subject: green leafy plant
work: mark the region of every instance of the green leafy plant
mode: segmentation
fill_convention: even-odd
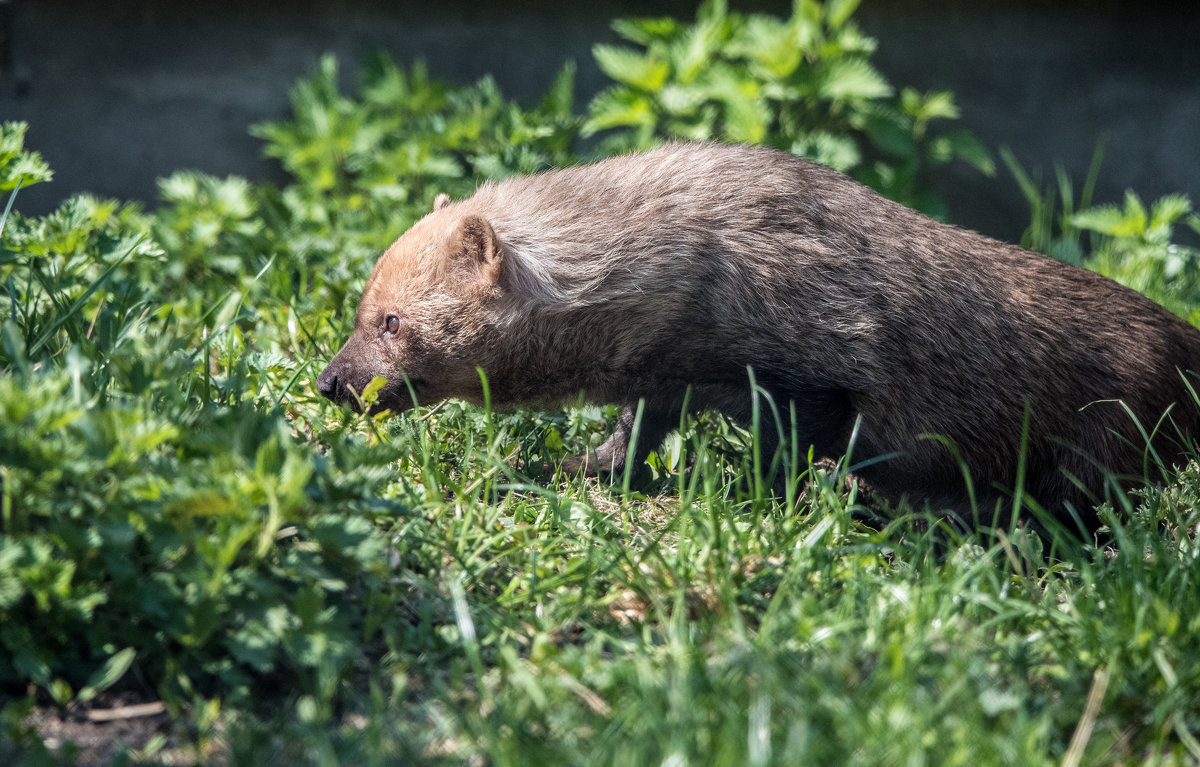
[[[338,92],[336,60],[326,56],[313,76],[292,90],[293,119],[256,126],[254,132],[268,142],[266,151],[299,179],[305,192],[323,194],[336,204],[335,215],[355,215],[369,208],[407,203],[426,212],[437,194],[467,195],[481,179],[531,172],[574,162],[574,142],[579,121],[572,111],[574,67],[565,66],[538,108],[527,111],[502,96],[491,77],[469,88],[451,88],[429,79],[425,67],[418,65],[406,72],[383,54],[374,56],[361,70],[359,98],[349,98]]]
[[[1200,216],[1191,213],[1192,207],[1189,197],[1178,194],[1162,197],[1147,207],[1135,193],[1127,190],[1123,206],[1104,205],[1087,208],[1076,213],[1070,220],[1074,226],[1100,235],[1091,264],[1099,271],[1149,296],[1179,313],[1190,316],[1193,323],[1200,322],[1200,314],[1196,308],[1200,301],[1200,250],[1174,241],[1174,227],[1181,222],[1200,235]]]
[[[1003,148],[1000,153],[1031,207],[1031,224],[1021,239],[1021,245],[1074,264],[1089,267],[1148,296],[1196,324],[1200,322],[1196,307],[1200,300],[1200,250],[1176,241],[1175,230],[1180,223],[1200,234],[1200,216],[1192,213],[1191,199],[1182,194],[1168,195],[1147,206],[1132,190],[1126,192],[1123,205],[1091,203],[1104,149],[1103,141],[1097,145],[1077,204],[1071,180],[1062,164],[1055,167],[1055,183],[1042,184],[1035,174],[1026,172],[1009,149]]]
[[[47,217],[32,219],[6,213],[0,246],[3,328],[0,386],[0,692],[32,684],[57,705],[85,705],[112,687],[147,690],[177,706],[198,701],[246,699],[269,679],[289,679],[326,707],[337,692],[336,679],[386,620],[363,637],[363,614],[330,608],[331,594],[359,600],[388,566],[386,526],[409,513],[406,503],[383,492],[400,446],[335,440],[324,455],[294,435],[277,407],[296,379],[287,361],[271,361],[245,344],[256,325],[241,312],[235,289],[210,313],[205,301],[233,270],[178,272],[163,263],[187,257],[194,268],[208,263],[196,247],[253,253],[254,236],[263,225],[244,183],[176,175],[165,186],[169,204],[152,224],[136,209],[78,196]],[[166,251],[147,235],[146,227],[165,235]],[[197,315],[180,322],[175,311]]]
[[[584,134],[619,129],[606,141],[605,148],[640,147],[671,138],[766,144],[810,158],[851,175],[896,200],[937,215],[944,215],[944,206],[927,187],[926,171],[959,157],[990,175],[994,170],[989,154],[965,131],[937,132],[938,123],[959,117],[951,92],[921,93],[908,87],[897,92],[869,62],[877,44],[850,21],[858,0],[823,3],[799,0],[789,18],[730,12],[723,0],[710,0],[700,5],[695,24],[687,25],[668,18],[619,20],[613,28],[634,46],[597,45],[593,52],[602,70],[617,83],[592,100]]]
[[[8,191],[40,182],[49,181],[52,177],[52,173],[48,166],[38,153],[24,150],[24,140],[28,124],[15,122],[2,122],[0,126],[0,179],[4,179],[0,187],[0,191]]]

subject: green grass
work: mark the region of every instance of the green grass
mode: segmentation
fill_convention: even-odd
[[[713,765],[1193,764],[1200,760],[1200,472],[1195,465],[1113,511],[1098,541],[1011,529],[966,533],[922,513],[880,521],[861,506],[836,466],[811,467],[803,453],[786,456],[793,481],[783,501],[773,497],[751,437],[712,415],[689,422],[651,457],[647,477],[606,484],[543,474],[539,467],[602,441],[612,409],[495,413],[452,402],[393,418],[357,416],[317,397],[311,381],[345,336],[370,261],[444,189],[462,194],[480,179],[570,162],[581,119],[571,111],[569,69],[531,112],[504,99],[489,81],[456,90],[380,60],[365,68],[360,97],[340,95],[332,59],[294,93],[295,117],[257,130],[296,178],[284,188],[182,172],[164,180],[158,209],[78,196],[47,217],[27,218],[10,194],[0,227],[0,757],[16,763],[276,764]],[[1186,314],[1196,309],[1194,252],[1170,244],[1172,222],[1198,225],[1181,198],[1076,218],[1068,236],[1082,254],[1081,227],[1110,237],[1083,262],[1136,271]],[[89,711],[162,700],[166,722],[125,737],[117,727],[94,729],[104,747],[56,746]],[[50,171],[22,146],[22,126],[0,127],[0,190],[44,180]],[[1055,220],[1050,203],[1038,212],[1051,242]]]

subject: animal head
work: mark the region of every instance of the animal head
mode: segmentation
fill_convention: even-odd
[[[451,396],[481,404],[483,388],[476,368],[489,366],[490,335],[496,333],[496,323],[491,320],[504,293],[502,248],[488,220],[464,205],[452,205],[444,195],[439,195],[433,211],[397,240],[378,261],[364,289],[351,336],[317,379],[317,388],[326,398],[360,407],[359,393],[377,376],[388,379],[379,392],[375,410],[402,411],[416,404],[430,404]]]

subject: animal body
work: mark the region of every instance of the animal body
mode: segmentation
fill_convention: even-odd
[[[367,282],[351,336],[316,381],[321,393],[336,400],[349,400],[376,375],[388,378],[377,403],[395,411],[452,397],[482,402],[479,368],[485,370],[494,406],[554,405],[578,398],[624,406],[614,433],[600,448],[567,462],[567,470],[612,471],[644,458],[679,421],[681,408],[715,409],[745,423],[753,407],[747,369],[785,414],[794,404],[795,434],[819,456],[843,455],[857,423],[854,461],[889,455],[859,473],[880,494],[961,510],[967,508],[964,466],[983,502],[1012,493],[1023,462],[1025,492],[1058,515],[1074,508],[1084,515],[1105,490],[1105,472],[1143,476],[1150,432],[1158,455],[1172,461],[1197,431],[1197,409],[1187,383],[1200,367],[1200,331],[1141,295],[1095,273],[939,222],[889,200],[833,170],[767,148],[675,143],[656,150],[484,185],[469,200],[440,201],[381,257]],[[628,451],[637,402],[645,403],[635,454]],[[766,432],[767,451],[778,443]]]

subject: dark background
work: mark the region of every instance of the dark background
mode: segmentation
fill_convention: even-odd
[[[286,115],[288,89],[328,51],[338,55],[348,89],[364,54],[382,47],[403,64],[421,57],[435,77],[464,84],[492,72],[504,92],[529,106],[536,102],[566,59],[578,62],[577,109],[606,83],[590,55],[592,43],[616,40],[608,25],[613,17],[668,14],[693,20],[694,2],[502,2],[483,5],[454,0],[420,3],[327,1],[157,2],[150,0],[0,0],[0,100],[0,119],[30,122],[27,146],[42,153],[56,173],[55,181],[21,192],[16,207],[28,214],[43,214],[77,191],[154,203],[157,178],[183,168],[281,181],[281,169],[261,156],[261,143],[247,133],[249,124]],[[1110,138],[1096,200],[1118,201],[1127,187],[1149,200],[1169,192],[1185,192],[1200,204],[1200,2],[1180,3],[905,0],[866,0],[854,19],[881,44],[873,61],[894,86],[955,90],[965,126],[992,150],[1009,145],[1027,168],[1062,160],[1080,184],[1100,135]],[[1028,223],[1028,209],[1008,171],[998,164],[997,176],[991,180],[965,167],[951,168],[936,179],[954,222],[1014,241]],[[733,10],[790,13],[790,2],[731,2]]]

